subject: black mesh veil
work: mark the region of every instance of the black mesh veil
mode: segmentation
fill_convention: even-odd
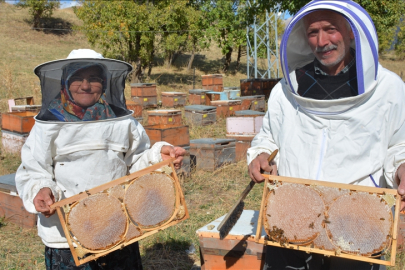
[[[111,105],[117,117],[130,114],[131,112],[126,108],[124,92],[125,86],[125,80],[129,72],[132,72],[132,66],[125,62],[117,60],[105,58],[77,58],[73,59],[66,59],[47,62],[38,66],[34,70],[35,74],[39,77],[41,86],[42,98],[42,106],[41,110],[37,116],[37,119],[42,120],[52,120],[47,118],[49,104],[61,94],[62,84],[66,78],[66,68],[73,65],[82,66],[90,66],[95,65],[102,68],[105,78],[104,86],[103,86],[106,97],[106,101]]]

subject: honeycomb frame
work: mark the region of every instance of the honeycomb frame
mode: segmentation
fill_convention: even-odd
[[[75,262],[76,266],[78,266],[101,257],[154,234],[189,218],[189,215],[180,183],[172,163],[173,159],[169,159],[126,176],[122,177],[60,201],[51,205],[51,209],[56,209],[60,221]],[[125,237],[121,240],[104,248],[94,249],[87,248],[81,244],[74,234],[71,229],[72,225],[68,223],[70,212],[81,202],[86,202],[86,199],[99,194],[107,194],[116,198],[121,202],[127,221],[125,232]],[[127,188],[143,176],[149,174],[166,174],[173,182],[175,196],[174,209],[168,218],[152,227],[142,227],[135,223],[128,215],[124,199]]]
[[[264,175],[265,181],[258,223],[256,232],[255,241],[264,245],[268,245],[304,251],[308,253],[313,253],[322,254],[326,256],[333,256],[360,261],[390,266],[395,266],[395,259],[396,255],[398,227],[401,197],[397,193],[397,189],[391,189],[370,187],[311,180],[305,179],[268,175]],[[386,211],[393,210],[394,214],[391,213],[391,218],[389,222],[385,221],[390,227],[390,233],[386,236],[387,241],[380,244],[384,247],[379,255],[385,255],[388,251],[391,255],[391,260],[385,260],[370,254],[360,254],[360,251],[356,253],[343,250],[337,246],[331,239],[330,233],[327,229],[328,223],[332,222],[328,218],[329,205],[331,205],[340,198],[351,194],[366,194],[365,197],[372,196],[376,196],[380,200],[381,204],[386,204]],[[311,188],[316,191],[322,196],[328,197],[329,195],[322,194],[321,189],[325,194],[331,187],[331,193],[337,190],[342,193],[336,196],[334,200],[325,205],[325,211],[321,217],[325,216],[323,223],[322,237],[327,237],[331,243],[333,248],[318,247],[314,245],[316,238],[312,241],[297,244],[290,241],[285,237],[283,228],[273,227],[273,230],[271,224],[267,224],[267,215],[271,216],[267,211],[267,204],[271,195],[277,193],[277,188],[284,184],[301,185]],[[262,227],[266,232],[267,236],[261,236]],[[379,219],[380,216],[371,218]]]

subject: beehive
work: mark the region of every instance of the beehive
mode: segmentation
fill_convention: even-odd
[[[207,75],[202,75],[202,88],[206,90],[210,90],[218,92],[221,92],[223,89],[223,78],[222,74],[211,74]]]
[[[185,202],[174,167],[170,159],[134,173],[112,181],[53,204],[51,208],[56,209],[75,262],[77,266],[95,259],[147,237],[182,221],[189,217]]]
[[[178,126],[182,125],[182,115],[181,110],[149,110],[151,111],[147,111],[148,117],[148,125],[157,125],[161,124],[166,125]]]
[[[182,92],[162,92],[161,94],[162,102],[162,106],[165,107],[180,107],[185,106],[187,94]]]
[[[217,107],[216,114],[217,112],[217,117],[228,117],[234,115],[236,111],[241,110],[241,101],[239,100],[218,100],[216,101],[211,101],[211,105]]]
[[[209,105],[209,99],[207,99],[206,93],[209,92],[210,92],[210,90],[198,89],[191,89],[193,90],[189,90],[188,100],[190,105]]]
[[[255,239],[259,243],[293,249],[373,263],[394,266],[397,243],[397,238],[399,211],[394,211],[395,217],[391,209],[399,209],[401,199],[396,190],[334,183],[276,176],[263,175],[266,179],[263,195],[258,228],[264,227],[267,236],[264,238],[257,234]],[[385,261],[379,257],[388,252],[392,253],[390,261]]]
[[[211,124],[216,122],[216,108],[215,106],[195,105],[191,105],[189,106],[185,106],[185,118],[188,123],[196,125],[206,125]]]

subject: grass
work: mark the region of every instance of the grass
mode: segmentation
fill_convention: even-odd
[[[35,31],[30,28],[27,12],[6,3],[0,3],[0,56],[0,113],[7,111],[7,99],[24,96],[34,96],[35,104],[40,104],[41,98],[39,80],[32,72],[34,67],[44,62],[66,57],[72,49],[91,48],[83,34],[72,30],[72,26],[80,23],[71,9],[58,10],[54,15],[55,19],[45,22],[45,25],[55,25],[59,28],[64,27],[67,31]],[[226,166],[214,172],[198,171],[181,181],[190,215],[190,219],[141,241],[140,246],[144,269],[190,269],[199,259],[198,249],[199,241],[195,232],[199,228],[227,212],[250,180],[248,175],[246,161]],[[158,94],[165,91],[175,91],[186,92],[193,87],[193,80],[195,80],[195,88],[201,88],[201,75],[206,74],[220,73],[222,62],[221,50],[213,45],[209,51],[200,52],[196,57],[194,64],[196,70],[187,71],[186,66],[190,55],[182,54],[171,68],[165,66],[162,59],[156,58],[150,78],[145,78],[145,82],[157,83]],[[4,219],[0,219],[0,269],[44,269],[44,247],[35,229],[22,229]],[[215,124],[207,126],[198,126],[190,125],[190,139],[203,138],[225,138],[225,119],[219,119]],[[20,163],[21,156],[3,153],[0,145],[0,176],[15,172]],[[246,79],[246,58],[242,58],[241,68],[235,72],[233,62],[230,74],[224,74],[224,86],[238,86],[241,79]],[[246,209],[259,209],[263,185],[256,185],[245,200]],[[400,75],[405,72],[405,62],[396,61],[394,56],[388,55],[380,60],[382,65]],[[404,269],[405,261],[404,252],[397,255],[398,265],[390,270]],[[188,254],[184,251],[192,245],[198,250],[193,254]],[[130,97],[129,83],[125,90],[126,98]],[[143,112],[144,123],[147,123],[147,113]]]

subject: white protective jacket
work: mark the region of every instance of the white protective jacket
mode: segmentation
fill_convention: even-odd
[[[248,164],[261,153],[270,153],[279,148],[279,158],[277,158],[278,172],[281,176],[295,177],[369,186],[396,187],[394,176],[399,165],[405,162],[405,84],[397,75],[382,67],[378,61],[378,40],[374,25],[368,13],[356,3],[351,1],[312,1],[299,11],[293,18],[287,27],[281,43],[280,54],[283,71],[286,76],[273,89],[268,102],[268,110],[264,118],[262,128],[252,142],[252,146],[248,151]],[[308,45],[302,20],[304,16],[317,9],[329,9],[340,13],[349,21],[355,37],[352,47],[356,50],[356,62],[359,96],[333,100],[316,100],[302,97],[297,94],[298,87],[294,70],[313,61],[314,57]]]
[[[161,161],[160,151],[162,146],[168,144],[163,142],[156,143],[150,150],[150,141],[144,129],[131,115],[103,120],[83,122],[62,122],[37,120],[22,150],[22,163],[16,172],[16,185],[25,207],[30,213],[38,213],[35,209],[33,199],[41,188],[47,187],[51,189],[56,201],[66,198],[126,175],[128,171],[131,173]],[[58,218],[56,214],[48,218],[39,213],[38,220],[38,233],[46,246],[54,248],[69,248]]]

